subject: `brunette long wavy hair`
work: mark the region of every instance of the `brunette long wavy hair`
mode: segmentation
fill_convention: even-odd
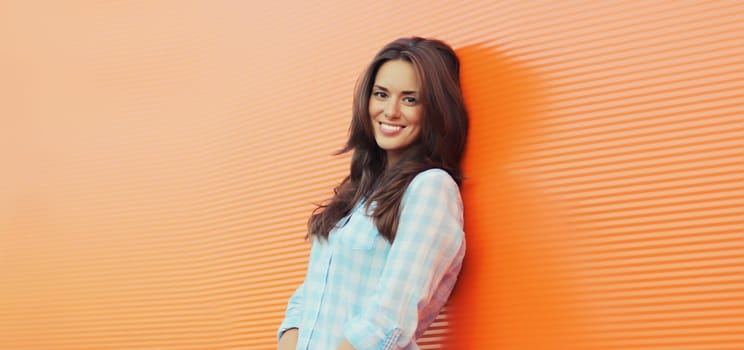
[[[407,186],[418,173],[435,167],[447,171],[459,185],[463,178],[460,164],[465,148],[468,129],[468,116],[462,95],[459,76],[460,61],[451,47],[439,40],[413,37],[398,39],[386,45],[379,51],[358,81],[355,89],[349,139],[339,154],[353,150],[350,173],[334,190],[334,195],[330,200],[315,209],[308,221],[308,235],[327,239],[334,226],[351,211],[357,202],[364,198],[368,213],[371,203],[376,203],[371,214],[380,234],[392,244],[397,230],[402,199]],[[422,108],[421,132],[418,139],[406,149],[400,161],[386,169],[386,152],[377,145],[368,106],[375,78],[380,67],[389,60],[403,60],[411,63],[415,70],[420,88],[419,98]]]

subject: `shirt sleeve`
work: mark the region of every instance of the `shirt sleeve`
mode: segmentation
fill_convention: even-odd
[[[299,328],[302,320],[303,312],[304,286],[303,282],[295,291],[289,300],[285,313],[285,317],[278,330],[277,337],[277,342],[281,337],[286,330],[293,328]]]
[[[448,174],[439,168],[420,173],[412,181],[403,196],[398,229],[385,263],[381,278],[369,303],[358,316],[351,318],[344,326],[344,336],[356,350],[383,350],[403,348],[412,341],[420,321],[420,315],[433,299],[439,300],[439,308],[448,297],[456,278],[451,278],[450,285],[441,286],[444,275],[458,274],[462,259],[461,249],[464,245],[462,205],[458,186]]]

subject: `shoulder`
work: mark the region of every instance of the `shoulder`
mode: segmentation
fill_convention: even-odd
[[[409,218],[411,220],[425,220],[431,223],[437,222],[441,226],[443,220],[456,224],[456,226],[462,226],[463,216],[463,205],[459,187],[453,178],[444,170],[436,168],[426,170],[416,175],[410,183],[404,194],[402,202],[402,207],[403,213],[412,214]]]
[[[404,197],[410,200],[429,200],[433,199],[446,200],[460,200],[460,193],[458,185],[452,177],[444,170],[437,168],[432,168],[419,173],[413,178],[405,192]]]
[[[418,173],[412,180],[408,187],[409,190],[413,190],[424,187],[443,188],[450,188],[459,189],[455,181],[445,170],[437,168],[432,168]]]

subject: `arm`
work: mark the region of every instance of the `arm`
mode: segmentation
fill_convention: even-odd
[[[279,328],[277,337],[278,341],[278,350],[291,349],[295,349],[299,332],[298,330],[301,322],[303,310],[304,288],[304,282],[296,290],[289,300],[285,313],[285,317]]]
[[[446,172],[437,169],[423,172],[415,177],[404,194],[396,237],[391,247],[378,285],[370,301],[361,314],[348,321],[344,328],[345,341],[338,349],[354,349],[358,350],[375,349],[398,349],[410,343],[413,339],[420,320],[419,315],[436,314],[447,299],[454,284],[454,278],[459,271],[464,250],[464,237],[462,229],[462,204],[456,183]]]
[[[339,346],[338,346],[337,350],[355,350],[353,346],[352,346],[345,338]]]
[[[280,336],[278,345],[277,350],[295,350],[297,345],[298,335],[298,328],[292,328],[283,332]]]
[[[289,300],[285,312],[285,317],[278,330],[277,338],[278,340],[278,350],[295,349],[298,341],[300,323],[301,325],[304,309],[304,297],[305,283],[303,282],[295,291]],[[313,246],[313,236],[310,237],[311,251]]]

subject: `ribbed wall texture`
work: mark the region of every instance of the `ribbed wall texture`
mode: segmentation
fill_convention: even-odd
[[[3,1],[0,5],[0,149],[0,349],[272,349],[287,298],[303,278],[309,246],[304,240],[305,222],[316,202],[326,199],[347,171],[349,156],[331,156],[346,140],[354,81],[381,45],[402,35],[438,36],[456,47],[463,61],[463,84],[472,119],[464,189],[468,251],[462,276],[448,308],[420,343],[429,349],[743,349],[744,335],[744,6],[741,2],[546,1],[542,2],[364,1],[345,2],[270,1],[266,2],[87,1],[45,2]]]

